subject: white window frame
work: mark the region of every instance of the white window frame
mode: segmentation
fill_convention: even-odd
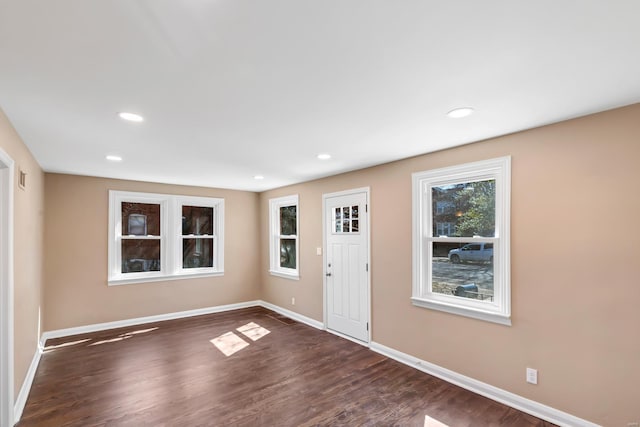
[[[174,264],[176,267],[176,275],[189,275],[218,273],[223,271],[224,259],[224,252],[221,250],[224,246],[223,230],[224,218],[224,199],[187,196],[175,196],[175,212],[173,218],[175,222],[174,225],[178,231],[175,235],[176,241],[175,240],[176,249],[173,253],[175,257]],[[182,206],[208,207],[213,209],[213,234],[209,236],[182,235]],[[186,238],[205,238],[213,240],[213,267],[188,268],[183,268],[183,240]]]
[[[498,158],[412,174],[413,192],[413,280],[412,303],[417,306],[511,326],[510,257],[510,206],[511,158],[507,156]],[[431,292],[432,270],[433,242],[449,242],[468,243],[472,241],[479,243],[494,243],[494,301],[483,301]],[[445,237],[433,236],[432,187],[487,180],[494,179],[496,183],[495,237]]]
[[[269,201],[270,246],[270,267],[269,271],[271,275],[282,277],[295,280],[299,280],[300,263],[299,251],[300,253],[300,235],[299,220],[300,214],[298,194],[271,199]],[[280,239],[296,239],[296,269],[280,267]],[[280,207],[296,206],[296,235],[280,235]]]
[[[108,285],[119,285],[170,280],[193,277],[214,276],[224,275],[224,199],[218,198],[193,197],[162,194],[109,190],[109,202]],[[160,204],[160,237],[144,236],[135,236],[134,239],[155,239],[160,240],[160,271],[146,272],[122,273],[122,240],[129,238],[122,235],[122,202]],[[182,269],[182,205],[210,207],[214,208],[214,254],[213,267]]]

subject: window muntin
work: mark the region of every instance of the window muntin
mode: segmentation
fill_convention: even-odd
[[[293,195],[270,200],[270,273],[284,277],[296,279],[299,278],[299,247],[298,234],[299,220],[298,195]]]
[[[166,280],[195,275],[223,275],[223,241],[222,236],[224,203],[223,199],[114,191],[110,191],[109,258],[108,284],[122,284],[161,280]]]
[[[416,305],[510,325],[509,242],[509,211],[510,157],[497,159],[413,174],[414,236],[414,278],[412,302]]]

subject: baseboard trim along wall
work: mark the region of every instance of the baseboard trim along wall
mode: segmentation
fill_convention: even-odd
[[[601,427],[596,424],[542,404],[455,372],[383,345],[372,341],[370,345],[371,350],[409,366],[483,396],[555,424],[568,427]]]
[[[259,305],[263,307],[295,320],[313,327],[317,329],[324,330],[325,326],[323,323],[316,320],[292,311],[283,308],[273,304],[263,301],[259,301]]]
[[[14,424],[20,420],[33,383],[43,350],[44,336],[42,336],[39,342],[20,390],[14,404]]]
[[[69,328],[44,332],[43,337],[45,342],[49,339],[107,330],[144,324],[190,317],[215,313],[245,308],[257,306],[261,306],[260,301],[251,301],[247,302],[239,303],[218,306],[170,313],[122,320]]]
[[[601,427],[596,424],[493,386],[455,372],[378,343],[373,341],[368,345],[371,350],[409,366],[483,396],[561,426]],[[320,330],[326,330],[325,326],[322,322],[262,300],[255,300],[246,302],[164,314],[96,324],[44,332],[14,406],[15,422],[19,422],[26,403],[45,344],[48,339],[64,337],[81,334],[163,321],[190,317],[246,308],[260,306]]]

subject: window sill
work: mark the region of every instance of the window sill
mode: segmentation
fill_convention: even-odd
[[[451,305],[415,297],[412,297],[411,300],[413,305],[421,307],[444,312],[495,323],[507,326],[511,326],[511,321],[510,316],[508,316],[501,314],[478,310],[466,307]]]
[[[269,270],[269,273],[274,276],[275,276],[292,280],[299,280],[300,278],[298,274],[293,274],[285,273],[277,271]]]
[[[224,275],[224,271],[217,271],[213,272],[182,273],[169,275],[163,275],[131,278],[124,276],[120,276],[108,279],[108,286],[117,286],[122,285],[144,283],[151,282],[168,281],[208,277],[216,277]]]

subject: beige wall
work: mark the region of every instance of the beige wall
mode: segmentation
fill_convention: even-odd
[[[22,385],[29,367],[37,348],[40,330],[40,313],[43,306],[42,297],[43,279],[42,275],[43,241],[44,175],[41,169],[4,114],[0,109],[0,147],[15,161],[14,194],[14,392],[16,397]],[[26,189],[21,189],[17,186],[19,169],[27,173]]]
[[[588,420],[605,425],[623,425],[639,418],[637,388],[640,383],[640,350],[638,304],[640,297],[639,275],[640,233],[636,217],[640,207],[640,109],[640,104],[624,108],[346,174],[260,194],[262,296],[264,300],[322,321],[322,257],[315,255],[315,248],[322,245],[322,194],[365,186],[371,186],[371,220],[372,334],[376,342]],[[507,155],[512,156],[511,274],[513,326],[508,327],[416,307],[410,303],[412,283],[411,173]],[[294,281],[268,275],[268,199],[289,194],[300,195],[300,281]],[[539,385],[530,385],[525,382],[525,366],[539,369]],[[291,297],[296,297],[296,306],[291,306]]]
[[[258,194],[249,192],[179,186],[47,173],[45,177],[45,249],[46,257],[44,267],[46,280],[44,330],[52,330],[221,305],[259,299],[258,242]],[[113,286],[107,286],[108,232],[108,190],[134,191],[225,198],[225,230],[224,276]]]

